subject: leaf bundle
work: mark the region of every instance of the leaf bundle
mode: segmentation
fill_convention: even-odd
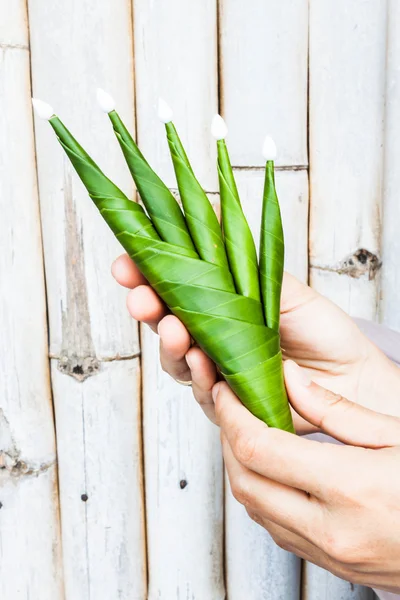
[[[253,240],[242,210],[233,176],[224,176],[219,165],[222,206],[222,228],[219,224],[208,198],[196,178],[174,126],[170,122],[166,124],[167,136],[183,207],[183,213],[169,190],[149,165],[115,111],[108,114],[145,208],[127,198],[119,188],[107,178],[57,117],[53,116],[50,122],[61,144],[99,211],[129,255],[155,290],[171,310],[185,325],[194,339],[217,365],[228,384],[252,413],[270,426],[294,432],[284,384],[278,325],[279,315],[281,273],[283,266],[283,240],[279,237],[282,229],[273,180],[269,176],[266,183],[260,265],[259,270]]]

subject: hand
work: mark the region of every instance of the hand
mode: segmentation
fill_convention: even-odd
[[[351,446],[324,444],[298,437],[266,426],[247,411],[225,383],[219,383],[214,389],[216,416],[220,426],[224,457],[233,494],[245,507],[251,518],[268,530],[279,546],[349,581],[393,592],[400,592],[400,479],[399,475],[400,455],[400,419],[383,415],[364,408],[328,391],[309,380],[307,373],[289,360],[285,365],[290,403],[302,417],[328,434]]]
[[[316,382],[365,406],[378,409],[389,414],[400,415],[400,401],[392,391],[400,377],[398,369],[363,335],[351,319],[335,305],[286,273],[283,282],[281,309],[281,342],[285,359],[291,359],[307,369],[309,374]],[[112,273],[120,284],[131,289],[127,299],[128,310],[135,319],[145,322],[160,335],[161,361],[164,370],[177,380],[192,381],[194,395],[209,418],[215,422],[214,407],[211,395],[212,388],[217,380],[217,372],[214,364],[199,348],[191,347],[191,339],[185,328],[176,317],[172,316],[127,255],[122,255],[113,265]],[[298,433],[308,433],[316,429],[294,414],[295,426]]]

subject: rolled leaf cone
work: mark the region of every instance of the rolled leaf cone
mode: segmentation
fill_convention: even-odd
[[[243,212],[225,141],[222,139],[217,141],[218,157],[218,169],[222,218],[224,238],[230,267],[238,293],[256,300],[260,301],[260,287],[257,255],[253,237],[249,226]]]
[[[184,209],[186,221],[191,235],[200,257],[207,262],[218,265],[224,268],[229,268],[221,229],[216,215],[202,187],[196,178],[173,122],[165,123],[168,142],[178,185],[181,201]]]
[[[274,161],[267,161],[264,190],[260,240],[260,281],[265,314],[266,322],[269,327],[279,333],[281,295],[284,266],[284,237],[280,209],[275,186]]]
[[[53,117],[50,122],[78,174],[103,217],[130,256],[151,285],[172,311],[185,325],[195,340],[218,366],[227,382],[251,412],[270,426],[293,432],[293,424],[284,386],[279,334],[265,326],[261,302],[236,293],[229,268],[204,260],[194,251],[162,240],[153,227],[150,220],[138,204],[128,200],[118,188],[112,184],[79,145],[57,117]]]
[[[156,230],[163,240],[182,247],[195,251],[194,246],[187,227],[183,213],[171,192],[150,166],[143,155],[116,111],[108,113],[112,124],[129,169],[136,184],[139,194]]]

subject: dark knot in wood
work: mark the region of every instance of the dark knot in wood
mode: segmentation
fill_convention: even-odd
[[[73,354],[71,355],[62,355],[58,362],[58,368],[61,372],[74,378],[78,381],[81,382],[94,375],[99,371],[99,362],[96,357],[91,356],[81,357]]]
[[[363,248],[362,248],[347,257],[342,261],[338,270],[339,274],[345,274],[353,278],[360,278],[367,275],[369,280],[373,280],[380,269],[382,265],[382,263],[377,255]]]

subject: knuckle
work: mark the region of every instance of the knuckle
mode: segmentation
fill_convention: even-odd
[[[328,425],[333,412],[340,408],[342,411],[344,407],[347,411],[351,408],[352,404],[344,397],[342,395],[333,393],[325,388],[324,393],[326,405],[327,407],[325,412],[321,418],[319,425],[321,429],[324,429],[324,426]]]
[[[362,553],[362,546],[341,533],[334,533],[326,537],[322,549],[329,558],[336,562],[348,567],[354,566],[363,562]]]
[[[241,504],[246,507],[250,506],[252,502],[252,493],[246,475],[241,475],[237,477],[231,483],[232,493],[235,499]]]
[[[250,464],[253,460],[256,454],[257,442],[256,437],[249,435],[246,431],[238,430],[232,449],[234,454],[237,459],[241,464],[246,465]]]

